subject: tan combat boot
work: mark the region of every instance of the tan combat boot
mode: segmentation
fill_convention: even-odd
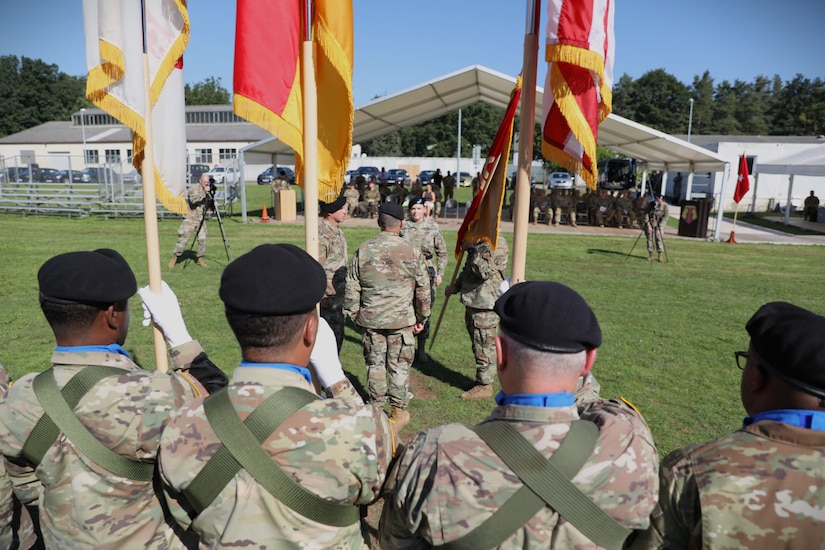
[[[410,421],[410,413],[403,409],[393,406],[391,413],[390,418],[395,422],[397,431],[401,431]]]
[[[652,252],[650,252],[648,257],[647,260],[648,262],[652,262],[654,257]]]
[[[173,269],[176,265],[178,258],[178,256],[177,255],[173,255],[172,259],[169,261],[168,266],[169,269]]]
[[[657,260],[659,263],[663,263],[664,261],[663,257],[663,253],[661,252],[658,253],[658,258]]]
[[[196,265],[197,265],[201,267],[207,267],[207,264],[206,264],[201,256],[198,256],[197,258]]]
[[[468,400],[474,400],[479,399],[492,398],[493,394],[492,389],[492,384],[483,385],[479,384],[461,394],[461,399]]]

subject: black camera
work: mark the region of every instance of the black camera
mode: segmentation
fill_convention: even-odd
[[[210,176],[209,179],[209,187],[208,192],[213,198],[215,194],[217,190],[217,188],[216,183],[214,177]]]

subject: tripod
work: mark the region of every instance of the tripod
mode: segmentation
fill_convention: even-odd
[[[214,199],[216,188],[214,183],[210,183],[210,186],[199,225],[194,233],[194,237],[189,248],[190,254],[193,249],[198,239],[199,233],[205,222],[207,215],[210,210],[215,213],[219,226],[225,250],[227,256],[227,260],[232,261],[231,248],[228,241],[220,213],[215,204]],[[191,258],[191,254],[187,260]],[[186,264],[185,262],[184,269]]]
[[[666,263],[669,263],[669,261],[661,227],[661,221],[657,215],[657,208],[654,203],[651,203],[655,206],[645,213],[645,220],[641,231],[627,255],[626,259],[630,257],[638,242],[642,235],[647,237],[648,231],[652,232],[654,241],[658,240],[661,244]]]

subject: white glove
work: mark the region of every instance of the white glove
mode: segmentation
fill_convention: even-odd
[[[310,366],[321,385],[325,389],[346,378],[340,361],[338,356],[337,343],[335,336],[331,328],[325,319],[319,317],[319,324],[315,344],[311,353],[310,360]]]
[[[162,290],[160,295],[151,291],[148,286],[143,287],[138,290],[144,311],[143,325],[148,326],[152,321],[160,328],[171,348],[193,341],[185,325],[177,298],[175,294],[164,280],[162,282]]]

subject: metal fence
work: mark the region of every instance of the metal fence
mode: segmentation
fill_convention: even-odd
[[[143,191],[141,177],[129,162],[117,161],[95,164],[84,164],[82,158],[76,158],[69,155],[48,155],[44,156],[30,156],[0,157],[0,213],[47,215],[119,217],[143,217]],[[218,183],[215,202],[222,214],[231,214],[234,203],[238,200],[240,183],[228,180]],[[158,202],[158,218],[176,217],[180,215],[168,211]]]

